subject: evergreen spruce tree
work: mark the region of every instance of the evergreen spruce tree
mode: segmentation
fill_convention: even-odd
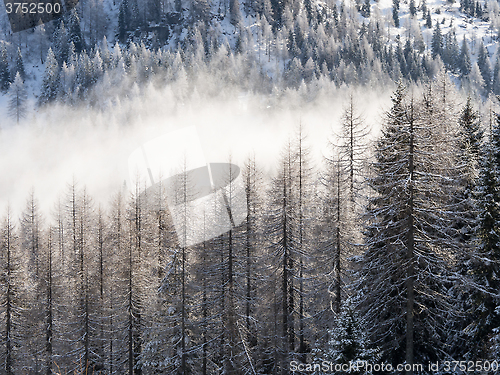
[[[190,9],[191,17],[194,23],[197,21],[202,21],[206,24],[208,24],[210,20],[210,3],[206,0],[200,0],[198,1],[191,1],[190,4]],[[236,9],[232,9],[235,11],[236,13]]]
[[[17,73],[19,73],[23,81],[23,83],[26,78],[26,74],[24,66],[23,57],[20,48],[18,48],[17,53],[17,55],[13,72],[13,76],[15,77]]]
[[[38,101],[38,105],[43,105],[51,102],[55,100],[57,96],[59,87],[59,67],[57,61],[53,52],[51,48],[49,48],[46,60],[44,76],[43,77],[41,91]]]
[[[466,358],[486,358],[493,354],[491,347],[492,343],[488,340],[493,336],[494,329],[500,326],[500,316],[498,312],[499,301],[497,292],[500,287],[499,279],[500,241],[500,188],[499,184],[500,146],[500,116],[497,114],[488,140],[485,145],[476,194],[478,212],[476,232],[476,254],[471,254],[470,269],[473,280],[472,309],[470,313],[474,318],[467,330],[469,338]]]
[[[359,279],[360,291],[364,297],[362,305],[362,317],[371,324],[369,336],[373,343],[381,348],[382,360],[397,364],[405,357],[408,364],[439,360],[441,356],[442,341],[447,337],[444,328],[446,320],[442,318],[442,311],[453,311],[452,304],[446,297],[447,283],[451,282],[448,259],[457,249],[454,239],[444,231],[454,217],[447,211],[448,203],[446,188],[448,181],[446,169],[452,163],[445,157],[450,153],[438,140],[443,125],[429,89],[422,103],[415,103],[413,99],[405,101],[405,88],[400,84],[392,99],[393,105],[388,113],[382,135],[375,148],[374,174],[369,181],[375,193],[369,202],[368,211],[369,224],[366,229],[367,250],[361,261]]]
[[[20,119],[24,118],[26,114],[26,108],[27,94],[24,85],[23,81],[19,72],[17,72],[14,80],[11,84],[8,92],[10,98],[8,106],[9,114],[11,116],[19,123]]]
[[[2,46],[0,49],[0,90],[5,94],[10,86],[11,80],[10,70],[8,60],[7,51],[5,45],[2,44]]]
[[[478,48],[479,49],[478,54],[478,58],[477,63],[482,76],[485,83],[485,88],[488,92],[491,87],[491,68],[489,60],[489,54],[482,41],[481,41]]]
[[[23,292],[22,287],[23,281],[20,277],[22,274],[23,270],[20,266],[19,241],[18,234],[13,221],[12,213],[9,207],[0,227],[0,256],[2,260],[2,271],[0,279],[0,308],[2,312],[2,318],[0,330],[2,337],[2,371],[7,375],[13,375],[20,369],[19,364],[20,359],[17,354],[22,344],[21,340],[23,337],[20,330],[23,330],[20,319],[23,303],[21,296]]]
[[[139,9],[138,1],[136,0],[129,0],[130,12],[130,30],[133,31],[137,30],[141,25],[142,23],[142,15]]]
[[[500,93],[500,55],[497,54],[497,56],[493,72],[492,87],[492,91],[495,95],[499,95]]]
[[[472,66],[470,56],[468,49],[467,42],[465,37],[464,35],[458,59],[458,66],[461,76],[463,77],[467,76],[470,72],[472,68]]]
[[[69,42],[74,44],[75,50],[78,54],[79,53],[86,49],[85,42],[81,29],[80,24],[80,19],[77,12],[74,7],[70,12],[68,22]]]
[[[130,25],[130,21],[129,6],[128,0],[122,0],[119,8],[118,23],[118,30],[117,34],[118,40],[122,43],[126,42],[127,37],[127,33],[129,29]]]
[[[55,44],[54,48],[54,52],[59,64],[62,65],[63,62],[68,62],[69,52],[69,38],[68,33],[65,26],[64,22],[62,19],[54,33],[54,40]]]
[[[411,16],[414,17],[416,15],[417,11],[417,9],[415,5],[415,0],[410,0],[409,8]]]
[[[452,30],[446,34],[445,40],[446,40],[444,53],[443,56],[443,61],[445,64],[447,69],[452,72],[456,72],[458,70],[459,54],[459,49],[455,32]]]
[[[430,10],[428,10],[426,16],[425,15],[426,23],[427,24],[425,24],[428,29],[431,29],[432,27],[432,21],[430,13]]]
[[[436,23],[433,34],[431,44],[432,56],[434,59],[438,56],[442,56],[443,50],[443,39],[440,28],[439,23],[440,22],[436,22]]]
[[[393,0],[393,5],[392,14],[394,22],[395,27],[399,28],[399,0]]]
[[[453,207],[457,213],[453,227],[460,245],[460,250],[457,256],[456,271],[466,282],[457,282],[452,288],[452,292],[457,301],[458,308],[463,317],[459,319],[450,319],[449,327],[452,333],[449,340],[450,349],[449,353],[456,358],[463,358],[470,346],[468,342],[475,342],[477,338],[470,336],[470,328],[475,322],[477,317],[472,305],[470,295],[474,293],[474,288],[470,284],[469,279],[473,269],[476,245],[475,234],[477,223],[478,209],[476,195],[482,152],[483,133],[478,112],[474,110],[470,96],[461,112],[458,123],[457,151],[456,164],[456,187],[453,193]]]
[[[351,296],[342,305],[340,313],[336,314],[333,325],[333,328],[330,333],[330,340],[326,352],[326,359],[335,364],[347,364],[358,361],[366,361],[369,363],[377,363],[380,357],[377,349],[370,348],[369,340],[366,333],[367,329],[366,324],[362,319]],[[361,374],[361,371],[358,372],[354,371],[353,374]]]
[[[238,0],[231,0],[230,3],[230,21],[232,25],[236,27],[241,21],[240,4]]]
[[[365,0],[362,6],[361,10],[361,14],[366,18],[370,18],[371,11],[371,7],[370,0]]]
[[[473,197],[474,192],[479,172],[479,164],[481,160],[481,151],[483,139],[483,131],[481,127],[480,117],[478,112],[474,110],[471,97],[468,97],[466,103],[461,112],[458,123],[459,127],[458,142],[458,167],[460,171],[461,180],[459,185],[463,190],[463,202],[468,201],[469,207],[461,211],[466,212],[470,212],[472,216],[471,219],[474,218],[472,206],[474,206],[470,201]],[[472,225],[467,230],[468,235],[464,235],[466,240],[471,239]]]

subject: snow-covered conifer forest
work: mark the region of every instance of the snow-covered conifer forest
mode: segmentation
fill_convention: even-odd
[[[495,0],[173,0],[80,0],[77,6],[59,19],[13,34],[6,11],[0,14],[0,374],[252,375],[293,373],[291,364],[347,364],[355,360],[392,364],[397,375],[396,364],[424,365],[405,374],[462,373],[451,361],[461,361],[480,374],[478,367],[500,362],[500,101],[500,3]],[[126,164],[134,150],[149,163],[144,144],[156,137],[165,137],[195,125],[208,163],[229,166],[216,182],[212,168],[207,196],[222,194],[194,218],[188,204],[201,196],[185,158],[174,177],[155,175],[149,167],[143,179]],[[332,374],[318,368],[295,373]],[[440,362],[441,372],[432,371],[428,364]],[[241,222],[236,220],[236,213],[245,212]]]

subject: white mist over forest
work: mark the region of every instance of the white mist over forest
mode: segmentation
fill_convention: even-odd
[[[500,115],[497,97],[500,93],[500,0],[79,0],[71,10],[65,0],[65,14],[46,16],[0,12],[0,375],[232,375],[345,374],[338,365],[386,363],[387,375],[402,374],[401,363],[412,367],[408,375],[441,373],[461,374],[466,359],[468,372],[497,371],[500,354]],[[450,369],[451,360],[460,363],[460,372]]]
[[[33,188],[43,212],[50,212],[67,186],[74,181],[96,199],[106,201],[126,184],[130,185],[128,158],[131,152],[143,143],[156,137],[189,126],[196,126],[207,161],[222,162],[230,158],[241,166],[248,157],[255,157],[260,167],[270,175],[274,174],[281,152],[289,138],[293,137],[302,122],[316,167],[320,167],[324,156],[329,155],[329,140],[333,141],[339,129],[342,113],[352,93],[367,124],[371,125],[373,134],[377,134],[383,112],[390,103],[391,90],[359,90],[344,87],[308,102],[302,99],[297,91],[291,90],[276,101],[267,96],[229,89],[216,98],[200,97],[196,93],[181,103],[169,88],[162,90],[150,86],[142,94],[132,98],[125,97],[120,101],[115,99],[115,104],[101,111],[85,107],[77,108],[61,105],[48,106],[32,113],[18,125],[5,125],[0,132],[0,168],[3,182],[0,186],[0,208],[5,210],[8,204],[14,212],[19,213]]]

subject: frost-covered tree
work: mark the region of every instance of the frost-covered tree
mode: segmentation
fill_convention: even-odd
[[[58,93],[59,87],[59,68],[58,63],[54,54],[50,47],[47,55],[44,74],[42,82],[41,90],[38,102],[39,106],[53,102],[56,98]]]
[[[20,368],[19,363],[21,359],[17,354],[22,344],[22,332],[23,326],[20,320],[21,310],[23,306],[22,295],[23,291],[22,289],[23,281],[20,277],[23,272],[20,261],[19,244],[18,234],[15,226],[10,208],[9,207],[0,227],[0,256],[2,259],[2,271],[0,281],[1,292],[0,301],[0,306],[2,313],[2,320],[0,330],[2,334],[2,371],[7,375],[14,375]]]
[[[462,109],[458,121],[458,131],[456,139],[456,158],[454,176],[455,186],[450,195],[453,197],[451,206],[456,213],[452,227],[460,247],[456,255],[457,261],[454,267],[461,278],[452,286],[451,293],[456,300],[457,308],[462,314],[462,319],[450,319],[448,324],[451,332],[448,342],[450,348],[448,353],[455,358],[463,358],[469,346],[467,342],[477,340],[469,336],[471,324],[477,319],[473,310],[470,296],[474,289],[471,285],[470,278],[473,267],[477,243],[474,239],[478,213],[476,195],[482,152],[483,132],[478,112],[474,110],[470,96]]]
[[[436,23],[433,34],[431,43],[432,57],[435,58],[442,55],[443,51],[443,39],[439,24],[439,22],[436,22]]]
[[[366,361],[369,363],[377,363],[380,357],[378,350],[370,347],[370,343],[367,334],[367,326],[357,310],[352,298],[348,298],[342,305],[339,313],[337,313],[334,319],[333,328],[330,333],[330,339],[325,354],[326,359],[335,364],[347,364],[358,361]],[[361,373],[361,371],[351,373]]]
[[[443,53],[443,61],[445,64],[446,68],[452,72],[455,72],[458,68],[459,49],[456,34],[453,29],[445,35],[445,43]]]
[[[473,62],[472,68],[468,76],[467,77],[467,83],[469,86],[471,91],[475,92],[481,95],[484,94],[486,85],[483,78],[479,68],[477,62]]]
[[[468,75],[472,69],[470,56],[465,36],[464,36],[458,59],[458,67],[460,71],[461,76],[464,77]]]
[[[20,224],[20,234],[19,236],[21,252],[27,260],[26,265],[26,277],[30,287],[26,292],[26,298],[39,302],[31,304],[24,311],[24,318],[26,322],[24,335],[31,337],[29,350],[32,360],[24,364],[35,371],[38,368],[43,369],[48,363],[42,359],[46,354],[45,351],[46,342],[45,331],[45,304],[39,301],[44,301],[45,293],[45,267],[44,267],[46,251],[43,234],[43,219],[36,199],[32,190],[26,204],[26,206],[21,215]]]
[[[432,19],[430,14],[430,10],[428,10],[426,15],[425,18],[426,22],[425,24],[428,29],[431,29],[432,27]]]
[[[292,175],[294,168],[293,163],[292,148],[290,144],[285,150],[281,163],[279,174],[273,183],[270,201],[271,206],[268,219],[269,225],[267,229],[272,235],[271,244],[276,261],[277,277],[277,283],[279,287],[279,305],[281,309],[279,315],[280,335],[281,339],[279,344],[280,362],[279,368],[285,374],[291,355],[296,349],[296,326],[294,314],[296,290],[293,274],[296,268],[297,246],[296,236],[297,232],[296,213],[292,208],[294,203],[292,193]]]
[[[7,49],[3,43],[0,49],[0,89],[4,94],[8,90],[11,82],[11,78],[9,65],[7,53]]]
[[[341,121],[341,133],[339,137],[339,152],[342,162],[345,166],[349,181],[348,186],[350,199],[353,204],[357,199],[361,190],[364,170],[366,162],[366,156],[368,145],[366,139],[370,131],[369,127],[359,113],[353,94],[350,94],[348,102],[344,110]]]
[[[61,21],[56,29],[54,33],[54,53],[58,62],[60,65],[64,62],[68,62],[69,52],[69,36],[67,30],[65,26],[64,21]]]
[[[371,7],[370,0],[365,0],[361,7],[361,14],[366,18],[370,18],[371,11]]]
[[[483,79],[485,84],[486,91],[489,91],[491,87],[491,66],[489,60],[489,55],[487,50],[482,41],[481,41],[478,48],[478,58],[477,63]]]
[[[442,311],[453,311],[452,304],[445,296],[450,273],[448,261],[449,257],[456,249],[454,239],[444,231],[453,216],[448,213],[447,186],[449,180],[445,167],[450,163],[446,158],[449,152],[439,138],[442,125],[430,88],[421,103],[405,97],[405,88],[400,84],[393,96],[391,109],[387,112],[382,135],[375,148],[374,176],[368,180],[374,193],[369,202],[368,211],[369,224],[366,229],[367,250],[362,258],[359,275],[361,293],[364,297],[362,304],[362,317],[370,322],[369,336],[373,343],[380,347],[383,360],[398,364],[404,357],[409,364],[439,360],[442,341],[446,336]],[[418,306],[427,306],[423,310]]]
[[[500,146],[500,118],[497,114],[490,135],[485,144],[477,188],[475,193],[477,204],[478,215],[477,220],[475,253],[471,254],[469,271],[472,276],[472,295],[470,316],[474,317],[467,329],[468,342],[466,358],[486,358],[495,353],[492,349],[489,340],[493,335],[494,330],[500,326],[500,317],[498,313],[499,300],[497,294],[499,284],[500,236],[500,188],[499,184]]]
[[[410,0],[409,6],[409,10],[412,17],[414,17],[416,15],[417,11],[417,9],[415,5],[415,0]]]
[[[26,109],[27,93],[23,81],[19,72],[17,72],[14,80],[11,84],[8,93],[10,97],[8,107],[10,117],[11,116],[15,119],[17,123],[26,115],[27,107]]]
[[[458,123],[459,127],[459,131],[457,139],[458,143],[457,162],[457,170],[460,176],[458,183],[460,191],[458,192],[460,205],[465,205],[460,209],[469,219],[463,218],[465,221],[464,225],[460,230],[460,235],[464,241],[470,241],[473,232],[475,213],[474,192],[479,173],[479,165],[482,155],[481,151],[483,139],[483,131],[481,127],[480,117],[478,112],[474,110],[471,97],[468,97],[466,103],[461,111]]]
[[[68,26],[69,42],[74,44],[76,53],[79,53],[86,49],[85,41],[81,30],[80,23],[80,19],[75,7],[70,11],[67,22]]]
[[[230,0],[230,21],[232,25],[236,27],[241,21],[240,4],[238,0]]]
[[[399,28],[399,9],[400,5],[399,4],[399,0],[393,0],[393,4],[392,13],[394,24],[395,27]]]
[[[499,95],[500,93],[500,55],[497,55],[497,56],[493,72],[492,83],[492,92],[497,95]]]
[[[26,73],[25,71],[23,58],[20,47],[17,51],[17,56],[15,61],[15,65],[12,74],[13,72],[12,76],[16,77],[16,73],[19,73],[23,81],[23,83],[26,78]]]
[[[129,29],[130,25],[130,16],[129,5],[128,0],[122,0],[119,8],[118,21],[118,29],[117,36],[119,41],[123,43],[127,40],[127,33]]]

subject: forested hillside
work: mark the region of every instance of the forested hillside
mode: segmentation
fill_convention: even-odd
[[[103,92],[113,97],[119,93],[108,90],[126,77],[140,86],[154,77],[164,83],[187,79],[189,89],[202,85],[197,79],[202,73],[217,74],[223,80],[249,90],[267,93],[288,88],[309,90],[312,98],[329,81],[339,87],[344,84],[377,87],[402,79],[414,82],[426,82],[433,79],[439,70],[444,69],[454,77],[454,82],[465,90],[476,92],[484,97],[491,93],[500,94],[499,75],[500,66],[496,51],[500,9],[497,2],[465,1],[459,3],[439,1],[426,2],[381,0],[377,2],[320,2],[315,0],[279,1],[248,0],[240,4],[238,0],[204,1],[169,1],[161,0],[136,1],[84,0],[62,18],[28,30],[12,34],[6,14],[2,14],[1,28],[4,41],[0,55],[0,87],[5,94],[18,71],[23,80],[12,87],[11,94],[24,93],[23,87],[29,86],[28,93],[35,94],[37,107],[55,101],[74,105],[83,99],[98,107],[104,104]],[[97,94],[100,100],[92,97],[95,86],[102,88]],[[15,107],[23,107],[24,95]]]
[[[487,361],[491,368],[500,353],[500,118],[496,94],[500,94],[500,60],[498,49],[500,6],[496,1],[404,1],[228,0],[84,0],[60,19],[12,34],[6,14],[0,15],[0,114],[0,193],[0,297],[0,361],[3,374],[228,374],[290,374],[300,364],[345,364],[358,360],[392,365],[385,373],[398,373],[397,364],[423,364],[406,374],[435,373],[427,364],[440,362],[442,373],[460,373],[459,368],[446,369],[446,361]],[[132,150],[117,145],[135,137],[148,164],[142,134],[171,134],[172,128],[206,123],[214,129],[205,145],[240,131],[236,155],[250,155],[243,161],[234,156],[206,162],[238,166],[216,183],[210,173],[207,195],[219,193],[221,198],[197,213],[193,203],[201,194],[185,161],[173,178],[153,174],[147,164],[147,177],[122,176],[118,164],[99,169],[106,162],[99,148],[126,160]],[[302,367],[297,373],[342,373],[346,371]],[[90,147],[89,133],[109,135],[97,147]],[[59,153],[54,150],[54,138],[74,140]],[[94,191],[86,185],[99,179],[105,191]],[[89,148],[75,155],[70,149],[79,142]],[[59,164],[67,166],[63,175],[50,170]],[[118,169],[119,183],[111,184],[112,169]],[[235,222],[236,211],[246,213],[243,222]],[[87,168],[88,181],[75,178]],[[26,197],[23,208],[18,203],[19,193]],[[190,246],[188,238],[205,239]],[[238,173],[243,187],[235,186]]]

